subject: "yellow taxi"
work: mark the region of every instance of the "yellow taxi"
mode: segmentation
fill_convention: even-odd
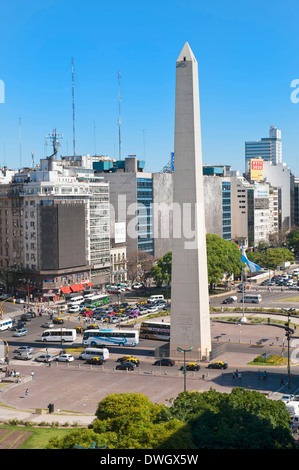
[[[198,371],[200,369],[200,365],[196,364],[198,363],[187,363],[186,366],[186,370],[189,371]],[[183,367],[182,365],[181,370],[184,370],[184,366]]]
[[[138,366],[140,362],[139,359],[138,359],[133,356],[129,355],[124,355],[126,356],[123,356],[117,359],[117,362],[130,362],[136,365],[137,366]]]

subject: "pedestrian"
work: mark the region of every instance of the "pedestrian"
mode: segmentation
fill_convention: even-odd
[[[261,374],[260,370],[259,372],[258,370],[258,380],[260,380]]]
[[[281,378],[280,385],[284,385],[284,380],[282,376]]]
[[[263,373],[263,379],[265,380],[267,377],[267,373],[265,370]]]
[[[31,375],[33,381],[34,378],[34,371],[31,371]]]
[[[29,396],[29,391],[30,390],[26,389],[25,394],[25,398],[28,398]]]

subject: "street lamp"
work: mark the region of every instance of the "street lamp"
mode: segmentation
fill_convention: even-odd
[[[287,312],[288,316],[288,321],[285,325],[285,332],[286,330],[285,336],[287,337],[288,345],[288,364],[287,368],[288,382],[288,389],[290,389],[290,380],[291,376],[290,369],[290,354],[289,350],[290,346],[290,335],[291,335],[293,331],[290,327],[289,325],[290,321],[290,313],[296,310],[293,308],[287,309],[283,308],[283,310]]]
[[[186,375],[187,373],[185,361],[185,356],[186,352],[190,352],[193,348],[192,347],[185,349],[178,347],[177,346],[177,350],[181,352],[183,352],[184,356],[184,364],[183,368],[184,382],[184,392],[186,392]]]

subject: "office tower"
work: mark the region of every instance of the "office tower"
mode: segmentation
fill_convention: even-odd
[[[171,357],[183,356],[177,348],[186,349],[193,348],[188,353],[189,358],[193,357],[198,358],[209,357],[211,350],[210,320],[208,286],[205,219],[202,165],[201,135],[197,62],[187,42],[183,48],[176,63],[175,127],[175,137],[174,152],[175,156],[173,202],[176,209],[173,218],[172,276],[172,302],[170,348]]]
[[[246,175],[250,175],[250,167],[251,159],[261,158],[265,161],[272,162],[273,165],[276,165],[282,162],[282,150],[281,131],[275,127],[271,125],[269,132],[269,138],[263,138],[259,141],[255,141],[245,142],[245,171]]]

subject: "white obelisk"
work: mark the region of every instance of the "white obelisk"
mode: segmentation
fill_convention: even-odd
[[[206,248],[206,236],[203,187],[201,133],[198,76],[198,64],[187,42],[183,48],[176,63],[175,127],[174,162],[174,187],[172,269],[170,357],[182,357],[182,352],[177,352],[178,347],[184,350],[192,348],[190,352],[186,353],[186,359],[196,359],[209,358],[211,350],[211,339]]]

